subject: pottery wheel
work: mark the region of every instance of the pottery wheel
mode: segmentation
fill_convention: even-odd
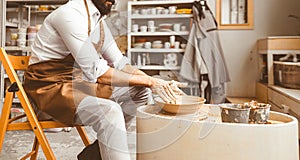
[[[208,118],[208,113],[200,110],[197,111],[197,113],[187,114],[178,114],[167,112],[162,109],[163,110],[159,110],[161,111],[157,113],[158,115],[163,116],[176,117],[180,118],[181,117],[196,117],[192,119],[198,119],[196,120],[200,121],[204,120]]]

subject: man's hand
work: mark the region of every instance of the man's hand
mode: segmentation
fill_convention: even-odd
[[[169,84],[174,93],[178,96],[187,95],[178,87],[185,87],[189,84],[185,83],[182,83],[177,81],[171,80],[173,81],[168,81]]]
[[[153,92],[153,93],[157,94],[167,103],[174,103],[176,102],[177,96],[175,92],[173,90],[169,84],[170,83],[161,79],[155,78],[153,78],[153,85],[150,87]]]

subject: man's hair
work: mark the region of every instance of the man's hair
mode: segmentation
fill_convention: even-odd
[[[110,12],[113,4],[115,4],[115,0],[92,0],[92,1],[101,14],[101,16],[109,14]],[[107,2],[111,2],[112,4],[112,5],[108,5],[108,6],[104,3]]]

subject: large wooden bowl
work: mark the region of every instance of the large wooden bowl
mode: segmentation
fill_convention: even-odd
[[[194,113],[204,104],[206,100],[204,98],[195,96],[181,96],[176,100],[176,104],[172,104],[164,102],[160,97],[156,97],[154,100],[158,106],[159,106],[165,111],[170,113],[179,114],[187,114]]]

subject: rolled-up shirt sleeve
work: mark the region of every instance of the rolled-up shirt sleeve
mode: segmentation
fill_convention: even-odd
[[[113,37],[109,28],[105,22],[103,22],[104,30],[105,34],[105,38],[104,43],[101,50],[102,56],[107,60],[109,65],[112,67],[120,70],[121,69],[127,64],[129,64],[129,59],[125,56],[122,54],[115,41]]]
[[[59,13],[59,15],[53,16],[51,17],[55,17],[55,20],[51,20],[53,26],[60,35],[68,49],[69,49],[74,58],[76,62],[83,71],[83,78],[88,81],[92,82],[96,82],[97,78],[104,74],[109,68],[108,63],[105,59],[101,59],[98,54],[89,37],[88,33],[88,29],[87,22],[81,22],[79,23],[78,19],[87,20],[82,13],[71,10],[64,10],[65,13]]]

